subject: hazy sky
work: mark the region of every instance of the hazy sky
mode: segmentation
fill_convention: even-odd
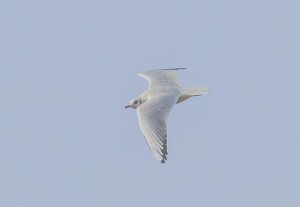
[[[79,207],[149,206],[257,207],[300,207],[300,202],[300,37],[300,0],[239,0],[149,1],[53,0],[49,1],[33,0],[0,0],[0,171],[0,207]],[[211,91],[209,95],[193,98],[173,108],[168,121],[168,160],[165,166],[156,161],[149,149],[139,129],[135,111],[122,109],[130,100],[147,88],[147,82],[136,75],[143,70],[166,67],[188,67],[186,71],[177,71],[182,83],[187,86],[210,85]]]

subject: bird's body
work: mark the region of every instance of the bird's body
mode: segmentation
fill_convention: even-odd
[[[173,69],[169,69],[151,70],[140,73],[140,76],[148,80],[149,84],[148,89],[135,99],[132,100],[126,108],[130,107],[137,110],[139,125],[149,147],[156,158],[163,164],[167,158],[167,127],[166,123],[168,115],[174,105],[183,101],[193,96],[199,96],[207,93],[207,87],[189,88],[182,88],[177,79],[175,71],[185,68],[175,68]]]

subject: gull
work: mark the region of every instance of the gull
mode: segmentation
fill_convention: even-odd
[[[208,93],[208,87],[202,87],[182,88],[176,76],[176,71],[185,69],[187,68],[171,68],[169,69],[148,70],[139,74],[142,78],[146,79],[149,83],[148,89],[136,98],[132,99],[125,108],[131,108],[136,109],[138,118],[138,123],[147,143],[155,158],[163,164],[167,159],[167,124],[166,124],[168,116],[173,106],[184,101],[193,96],[200,96]]]

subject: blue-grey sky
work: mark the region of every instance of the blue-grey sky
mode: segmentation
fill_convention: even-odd
[[[0,206],[11,207],[78,207],[149,206],[262,207],[300,207],[300,135],[299,131],[300,115],[300,2],[296,0],[266,0],[240,1],[236,0],[150,1],[54,0],[50,1],[32,0],[0,0],[0,98]],[[182,84],[187,86],[210,85],[211,91],[209,95],[193,98],[173,108],[168,121],[168,160],[165,166],[156,161],[147,146],[139,129],[135,111],[122,109],[130,100],[147,88],[147,82],[136,75],[143,70],[165,67],[188,67],[187,71],[178,71]]]

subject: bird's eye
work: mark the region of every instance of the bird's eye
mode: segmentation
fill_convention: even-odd
[[[134,105],[137,104],[137,100],[135,100],[134,103]]]

